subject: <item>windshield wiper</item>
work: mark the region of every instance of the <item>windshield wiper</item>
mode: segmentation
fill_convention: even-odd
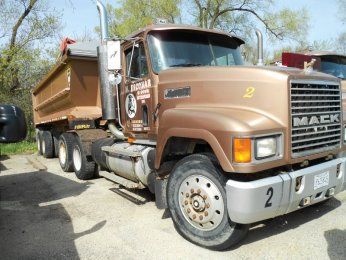
[[[179,64],[175,64],[168,66],[171,67],[191,67],[198,66],[202,66],[202,64],[196,63],[181,63]]]

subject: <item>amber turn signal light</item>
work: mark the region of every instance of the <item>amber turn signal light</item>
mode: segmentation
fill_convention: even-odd
[[[233,143],[233,156],[234,162],[239,163],[247,163],[251,161],[251,139],[247,138],[234,138]]]

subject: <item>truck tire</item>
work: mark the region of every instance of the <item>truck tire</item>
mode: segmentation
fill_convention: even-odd
[[[52,136],[53,136],[54,152],[54,157],[58,158],[59,144],[59,139],[60,135],[55,133],[53,133]]]
[[[73,148],[76,142],[76,138],[74,134],[70,133],[62,133],[59,139],[59,153],[58,151],[60,165],[63,171],[68,172],[72,172],[73,170],[73,160],[72,162],[73,156]]]
[[[41,141],[42,131],[41,131],[37,129],[36,130],[36,139],[37,147],[38,155],[42,155],[42,148]]]
[[[83,147],[81,143],[79,138],[77,136],[76,141],[73,150],[73,167],[77,178],[82,180],[86,180],[94,178],[96,175],[96,163],[92,160],[91,156],[89,156],[90,158],[87,157],[83,149]]]
[[[186,239],[193,243],[206,248],[214,250],[225,250],[235,245],[246,236],[249,226],[235,223],[231,221],[228,215],[225,186],[226,184],[226,178],[219,169],[208,156],[200,154],[194,154],[186,157],[179,162],[177,164],[170,175],[167,186],[167,199],[168,205],[174,225],[178,232]]]
[[[54,154],[54,147],[52,135],[50,131],[43,131],[41,137],[41,143],[42,155],[46,158],[52,158]]]

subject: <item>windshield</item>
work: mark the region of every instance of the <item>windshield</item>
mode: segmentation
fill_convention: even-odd
[[[322,72],[330,74],[337,77],[341,79],[345,79],[346,77],[346,59],[345,57],[337,56],[325,56],[327,57],[322,57],[321,62],[321,70]]]
[[[221,66],[244,65],[240,51],[238,42],[234,39],[228,36],[216,34],[201,32],[174,30],[169,31],[161,31],[151,32],[148,36],[148,40],[152,66],[154,71],[157,73],[163,70],[176,67],[211,66]]]

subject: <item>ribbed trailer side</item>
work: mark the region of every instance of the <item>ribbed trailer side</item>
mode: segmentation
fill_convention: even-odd
[[[32,98],[33,98],[34,120],[36,126],[50,124],[57,122],[81,119],[96,119],[102,117],[100,93],[98,74],[98,67],[96,57],[71,56],[65,55],[62,59],[42,81],[38,85],[33,91]]]

